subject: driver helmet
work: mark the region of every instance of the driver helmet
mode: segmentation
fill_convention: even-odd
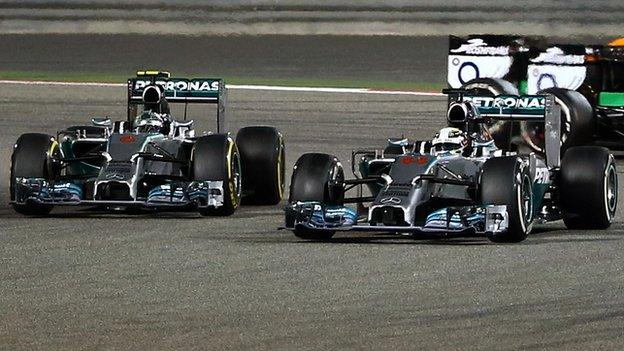
[[[457,128],[451,127],[447,127],[440,130],[432,140],[431,149],[432,154],[436,156],[451,155],[462,155],[469,145],[469,140],[465,132]]]
[[[138,133],[161,133],[165,134],[164,131],[166,129],[168,120],[167,115],[158,113],[148,110],[149,111],[144,111],[136,117],[134,124]]]

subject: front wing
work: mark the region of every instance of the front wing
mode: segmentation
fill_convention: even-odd
[[[323,231],[359,231],[378,232],[401,233],[414,236],[423,235],[431,235],[447,237],[458,236],[484,235],[505,232],[508,227],[508,216],[506,206],[502,205],[489,205],[483,206],[447,208],[436,211],[429,215],[423,226],[408,226],[373,224],[359,218],[355,210],[344,206],[330,206],[317,202],[298,202],[287,206],[285,210],[289,225],[286,229],[294,230],[302,228]]]
[[[157,186],[150,190],[147,198],[121,200],[103,199],[97,199],[93,196],[85,196],[84,186],[78,182],[71,181],[53,182],[40,178],[19,178],[15,179],[14,189],[15,199],[10,203],[17,204],[24,204],[33,203],[58,206],[94,206],[98,205],[111,206],[130,206],[152,208],[185,208],[189,207],[202,208],[217,208],[223,206],[223,181],[195,181],[191,182]]]

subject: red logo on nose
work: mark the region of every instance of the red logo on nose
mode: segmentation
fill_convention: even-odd
[[[423,165],[427,163],[428,162],[428,158],[425,156],[419,156],[416,160],[416,161],[419,165]]]
[[[121,143],[128,144],[133,143],[137,140],[136,139],[133,135],[124,135],[119,138],[119,139]]]
[[[401,161],[404,165],[409,165],[415,162],[415,161],[414,157],[410,156],[406,156],[402,158]]]

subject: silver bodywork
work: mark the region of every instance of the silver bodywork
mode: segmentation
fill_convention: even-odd
[[[89,138],[79,131],[74,135],[65,137],[59,142],[70,144],[71,148],[81,143],[106,145],[100,153],[104,161],[99,167],[95,176],[77,181],[67,174],[67,179],[52,181],[34,178],[16,178],[15,203],[22,204],[32,201],[43,204],[58,205],[95,205],[161,207],[219,207],[223,205],[223,180],[189,181],[186,169],[190,160],[190,152],[193,144],[192,121],[174,125],[171,135],[140,133],[131,132],[115,133],[109,128],[105,134],[106,138]],[[139,189],[146,177],[155,177],[170,181],[154,187],[141,196]],[[106,193],[111,189],[122,189],[128,194],[119,198]],[[83,163],[84,167],[94,167],[89,164]],[[172,162],[170,157],[174,157],[176,162]],[[63,159],[69,156],[60,154]],[[186,154],[180,150],[187,150]]]
[[[518,151],[506,151],[497,149],[491,140],[481,139],[478,133],[473,139],[472,152],[469,156],[454,156],[435,155],[424,150],[426,142],[410,142],[405,139],[389,139],[389,147],[403,151],[398,155],[387,155],[383,152],[364,150],[354,152],[352,158],[353,170],[357,179],[343,182],[346,189],[358,188],[358,197],[348,200],[357,204],[357,211],[346,206],[331,206],[318,202],[292,202],[286,209],[286,217],[294,219],[291,229],[300,229],[338,231],[349,230],[424,234],[429,233],[450,236],[494,234],[508,230],[510,216],[507,206],[480,203],[478,192],[483,165],[488,159],[505,156],[516,156],[520,163],[520,169],[527,169],[533,189],[531,208],[536,218],[547,219],[550,215],[548,205],[550,200],[548,192],[552,182],[552,172],[558,168],[560,163],[560,128],[559,107],[555,105],[552,96],[530,96],[520,97],[508,96],[463,98],[464,91],[458,90],[449,93],[459,93],[458,99],[452,96],[449,102],[449,111],[454,105],[470,104],[469,108],[457,110],[471,112],[452,120],[449,114],[449,124],[466,123],[467,133],[481,129],[469,127],[499,119],[522,122],[545,123],[545,152],[541,155],[531,152],[518,152],[527,149],[521,144],[517,146]],[[372,197],[363,196],[362,186],[367,184]],[[517,139],[522,144],[522,136]]]

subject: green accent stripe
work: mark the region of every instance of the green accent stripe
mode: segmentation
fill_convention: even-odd
[[[608,107],[624,107],[624,93],[616,92],[600,92],[598,98],[598,105]]]

